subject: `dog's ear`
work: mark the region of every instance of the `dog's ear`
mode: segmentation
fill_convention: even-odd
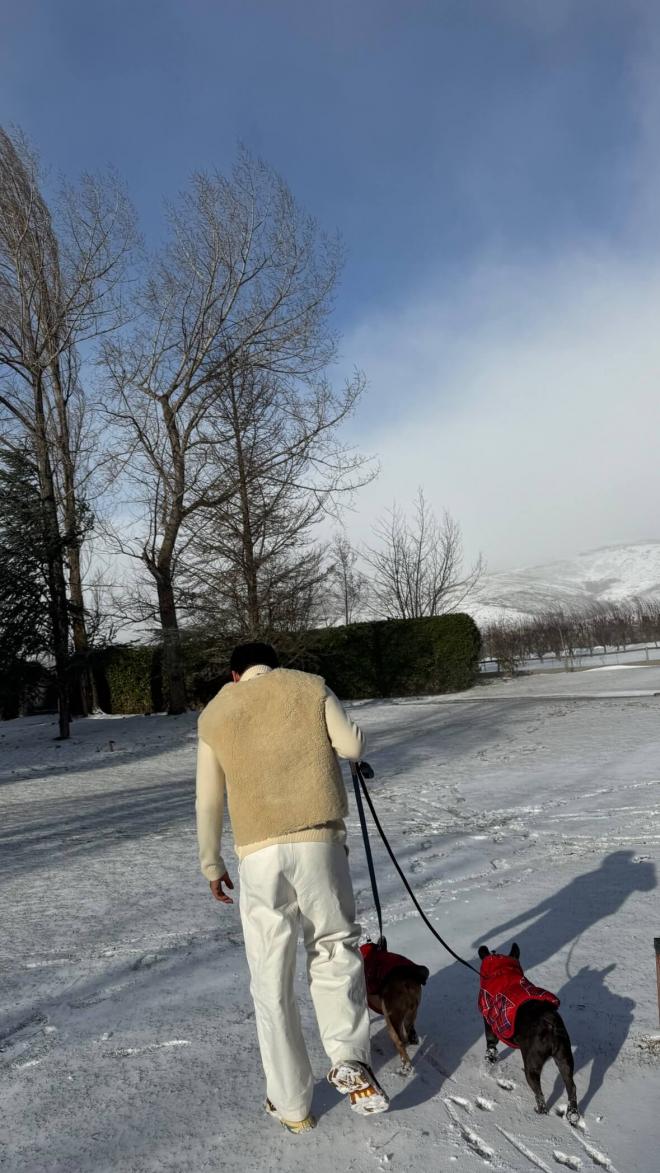
[[[520,949],[517,943],[513,942],[510,952],[510,956],[518,960],[520,956]]]
[[[490,951],[488,947],[483,945],[478,948],[478,955],[481,960],[490,954]]]

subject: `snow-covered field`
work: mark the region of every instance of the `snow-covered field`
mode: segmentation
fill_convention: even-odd
[[[263,1093],[238,913],[213,903],[197,870],[193,823],[194,717],[102,719],[76,723],[71,743],[55,743],[53,721],[32,719],[0,725],[0,856],[3,941],[0,1035],[0,1167],[20,1173],[147,1173],[212,1170],[473,1170],[604,1169],[621,1173],[652,1173],[657,1168],[660,1046],[652,937],[660,935],[656,871],[659,854],[660,704],[660,668],[574,675],[545,679],[490,684],[461,698],[360,704],[354,709],[370,734],[369,757],[378,772],[372,790],[381,818],[429,915],[456,948],[472,959],[481,941],[495,947],[518,940],[531,979],[558,992],[573,1043],[585,1129],[573,1130],[556,1113],[564,1098],[550,1065],[544,1074],[552,1115],[537,1118],[517,1053],[504,1053],[494,1073],[485,1069],[475,977],[450,959],[420,925],[382,851],[378,852],[390,947],[428,965],[432,973],[421,1008],[413,1078],[403,1079],[380,1020],[372,1024],[376,1067],[393,1100],[390,1114],[370,1120],[355,1118],[323,1080],[326,1068],[300,972],[303,1013],[317,1076],[317,1131],[294,1139],[261,1114]],[[364,929],[375,932],[363,852],[353,824],[351,857]],[[589,698],[621,688],[636,695]]]

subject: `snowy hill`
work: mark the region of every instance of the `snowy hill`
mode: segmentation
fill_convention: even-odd
[[[660,540],[604,547],[580,555],[573,559],[486,576],[466,609],[482,624],[505,618],[522,618],[556,607],[577,608],[594,601],[610,601],[641,597],[660,597]]]

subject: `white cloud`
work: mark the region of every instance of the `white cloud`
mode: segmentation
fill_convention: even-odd
[[[371,390],[359,419],[362,445],[378,452],[383,467],[380,479],[362,493],[347,528],[358,538],[366,537],[377,514],[394,499],[410,500],[420,482],[437,508],[448,508],[463,525],[467,552],[483,551],[492,570],[561,558],[598,545],[660,536],[658,508],[660,501],[660,263],[602,254],[573,254],[542,265],[534,258],[516,265],[504,265],[491,258],[472,273],[450,297],[425,294],[401,312],[360,324],[343,348],[368,372]]]

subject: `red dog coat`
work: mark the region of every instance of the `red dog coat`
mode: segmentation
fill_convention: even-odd
[[[513,1047],[518,1046],[513,1041],[517,1011],[521,1005],[530,1000],[545,1001],[556,1009],[560,1004],[559,998],[548,991],[534,985],[525,977],[518,958],[491,953],[482,959],[480,975],[479,1010],[499,1041]]]
[[[386,981],[395,974],[402,977],[408,975],[422,985],[426,984],[430,972],[426,967],[418,965],[403,956],[392,953],[384,949],[380,949],[372,942],[368,942],[360,947],[364,962],[365,975],[369,1007],[376,1013],[381,1013],[380,1009],[373,1004],[372,1000],[373,996],[380,996]]]

